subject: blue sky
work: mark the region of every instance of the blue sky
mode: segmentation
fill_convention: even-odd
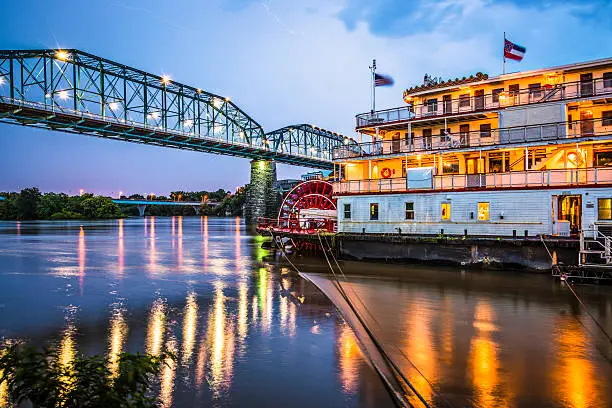
[[[522,63],[508,62],[508,71],[524,70],[612,56],[612,1],[575,1],[409,0],[234,1],[168,0],[46,1],[22,0],[5,3],[0,18],[0,49],[75,47],[153,73],[167,73],[175,80],[229,97],[267,130],[295,123],[310,123],[353,136],[354,114],[369,110],[369,69],[371,58],[376,58],[380,72],[394,76],[395,86],[377,91],[378,108],[401,106],[403,89],[421,82],[424,73],[452,78],[482,71],[491,75],[500,74],[503,30],[510,39],[528,48]],[[81,188],[98,193],[132,192],[166,194],[169,190],[232,189],[249,181],[249,160],[175,150],[0,124],[0,191],[36,186],[45,191],[77,192]],[[279,164],[279,178],[298,177],[304,169]]]

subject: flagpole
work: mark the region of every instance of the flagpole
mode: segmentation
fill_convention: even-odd
[[[503,73],[505,76],[506,72],[506,63],[505,52],[506,36],[504,31],[504,38],[503,55]]]
[[[375,111],[375,79],[376,61],[377,60],[373,59],[372,66],[370,66],[371,72],[371,76],[372,96],[372,101],[371,114],[373,117],[373,115]]]

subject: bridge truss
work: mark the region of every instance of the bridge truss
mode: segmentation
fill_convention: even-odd
[[[0,121],[133,142],[257,159],[271,159],[281,162],[317,168],[331,169],[333,149],[354,140],[333,132],[307,125],[290,126],[268,133],[254,120],[227,98],[176,82],[165,76],[158,76],[74,49],[62,50],[49,49],[45,50],[18,50],[0,51]]]

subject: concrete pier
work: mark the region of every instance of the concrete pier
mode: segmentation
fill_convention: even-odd
[[[247,224],[252,224],[256,223],[258,217],[276,217],[276,210],[278,206],[278,195],[273,189],[273,183],[277,180],[276,169],[276,162],[269,160],[251,160],[251,169],[250,182],[246,190],[244,214]]]

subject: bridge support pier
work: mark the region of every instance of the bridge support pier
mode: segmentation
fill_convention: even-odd
[[[277,205],[277,195],[273,188],[273,184],[276,180],[276,163],[271,160],[251,160],[251,167],[250,182],[247,187],[245,200],[244,215],[247,224],[255,224],[258,217],[276,217]]]
[[[137,205],[137,208],[141,217],[144,217],[144,215],[147,205],[142,204],[138,204],[140,205]]]
[[[192,208],[194,209],[195,215],[199,215],[200,206],[193,205]]]

